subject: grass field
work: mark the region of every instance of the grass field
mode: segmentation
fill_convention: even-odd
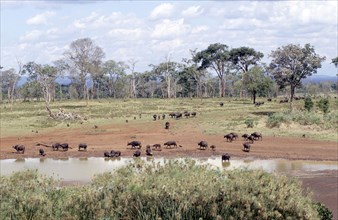
[[[187,125],[193,127],[207,134],[223,134],[232,131],[242,133],[254,131],[258,131],[270,136],[290,136],[301,137],[304,133],[308,137],[323,140],[337,140],[337,131],[338,113],[337,109],[338,103],[336,99],[330,98],[330,112],[325,116],[315,107],[313,111],[309,113],[303,111],[304,100],[294,101],[294,111],[291,116],[287,112],[289,108],[289,103],[280,104],[277,99],[268,102],[264,99],[258,100],[266,103],[258,107],[254,106],[250,99],[228,98],[209,98],[207,99],[129,99],[123,100],[111,99],[91,100],[87,105],[86,101],[57,101],[51,103],[51,109],[54,114],[61,108],[66,112],[76,113],[88,119],[82,122],[82,123],[89,126],[95,125],[114,124],[122,124],[127,120],[133,123],[143,123],[151,121],[154,114],[164,114],[168,117],[168,113],[173,112],[193,111],[197,112],[197,116],[195,120],[188,123],[184,120],[178,120],[179,129],[185,129]],[[7,104],[1,104],[1,137],[24,135],[34,132],[49,132],[55,129],[64,128],[69,123],[72,127],[83,126],[80,120],[76,121],[70,121],[64,120],[57,121],[50,119],[46,110],[44,102],[17,102],[11,107]],[[267,124],[269,117],[275,113],[279,114],[278,125],[272,127]],[[244,121],[252,120],[253,124],[253,128],[248,128]],[[225,102],[223,108],[218,104],[221,102]],[[95,132],[105,132],[99,129]],[[315,103],[320,100],[314,100]]]

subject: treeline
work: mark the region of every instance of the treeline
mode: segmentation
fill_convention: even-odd
[[[315,73],[325,59],[316,54],[313,47],[307,43],[304,47],[291,44],[277,49],[269,54],[272,59],[271,64],[264,64],[261,60],[265,54],[248,47],[230,48],[224,44],[217,43],[209,45],[206,49],[200,51],[190,50],[191,58],[183,58],[181,62],[170,61],[170,56],[165,57],[162,63],[149,65],[149,70],[142,72],[136,72],[137,60],[126,61],[104,60],[105,54],[102,48],[98,46],[89,38],[74,40],[63,54],[63,58],[50,64],[39,64],[33,61],[23,64],[18,59],[18,69],[9,69],[1,71],[1,100],[7,99],[11,102],[18,98],[25,100],[38,99],[43,99],[48,106],[50,101],[61,99],[84,99],[115,98],[158,98],[197,97],[222,97],[229,96],[252,97],[254,103],[257,96],[274,97],[287,88],[292,99],[296,88],[301,88],[301,80]],[[71,80],[70,84],[57,84],[56,79],[65,76]],[[18,88],[17,83],[24,74],[28,77],[26,82]],[[322,84],[328,91],[336,89],[336,84],[332,85]],[[318,90],[318,89],[303,87],[303,91]],[[337,57],[331,61],[337,66]]]

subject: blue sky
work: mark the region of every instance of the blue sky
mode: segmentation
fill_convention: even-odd
[[[231,48],[243,46],[251,47],[264,53],[264,62],[270,63],[268,55],[277,48],[291,43],[303,45],[309,43],[314,46],[317,53],[327,58],[322,67],[317,73],[321,75],[337,75],[337,69],[330,63],[333,58],[338,56],[338,32],[337,27],[338,1],[164,1],[63,1],[51,0],[29,1],[1,0],[1,65],[4,69],[17,68],[17,59],[24,63],[31,61],[43,64],[50,64],[54,61],[63,57],[63,53],[73,41],[80,38],[89,37],[98,45],[102,47],[106,55],[105,60],[111,59],[119,61],[137,60],[135,71],[142,71],[149,70],[148,64],[158,64],[165,61],[165,56],[170,56],[171,60],[181,62],[182,58],[191,58],[189,50],[193,49],[202,50],[212,43],[219,43],[226,44]]]

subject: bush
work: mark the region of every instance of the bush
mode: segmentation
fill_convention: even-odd
[[[319,202],[314,204],[316,208],[318,213],[321,220],[332,220],[333,218],[333,216],[332,211],[331,211],[323,204]]]
[[[281,112],[279,113],[275,113],[271,115],[269,115],[267,122],[267,127],[271,128],[275,127],[279,128],[282,123],[286,123],[290,122],[290,117],[289,119],[290,114],[289,113],[285,113]]]
[[[242,169],[226,171],[203,165],[199,165],[193,160],[172,160],[166,161],[162,164],[154,162],[150,164],[138,160],[112,173],[106,173],[96,176],[90,185],[59,188],[50,180],[42,178],[30,170],[28,174],[22,172],[10,177],[1,177],[1,199],[0,219],[307,219],[320,219],[316,208],[310,198],[302,192],[300,181],[283,176],[278,176],[259,170],[252,170]],[[29,210],[21,207],[26,205],[34,208]]]
[[[310,98],[309,96],[305,98],[304,103],[304,107],[307,111],[311,111],[313,107],[314,104],[311,98],[311,96]]]
[[[319,102],[318,101],[317,105],[321,111],[325,114],[327,114],[329,111],[329,102],[328,98],[321,98]]]
[[[250,118],[246,118],[244,122],[246,124],[247,128],[253,128],[254,126],[254,119]]]

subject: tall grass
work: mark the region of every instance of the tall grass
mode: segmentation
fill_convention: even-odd
[[[50,179],[38,175],[36,171],[19,172],[9,177],[1,177],[0,182],[1,203],[0,210],[0,219],[275,219],[319,219],[317,207],[308,194],[302,191],[299,181],[282,176],[278,176],[259,170],[240,170],[226,171],[209,167],[205,165],[198,165],[192,160],[169,160],[162,163],[147,163],[137,160],[114,172],[101,174],[95,177],[89,185],[78,186],[58,187],[58,183]]]

